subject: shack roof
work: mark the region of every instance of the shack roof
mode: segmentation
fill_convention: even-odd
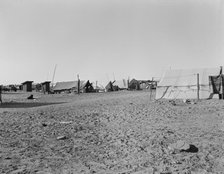
[[[46,81],[41,83],[42,85],[51,83],[51,81]]]
[[[23,85],[29,83],[33,83],[33,81],[26,81],[22,83]]]
[[[53,90],[56,91],[65,90],[69,90],[73,88],[77,88],[78,84],[78,81],[68,81],[64,82],[57,82]],[[85,81],[80,81],[80,88],[81,88],[85,85]]]

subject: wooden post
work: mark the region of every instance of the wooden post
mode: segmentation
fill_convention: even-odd
[[[150,101],[152,98],[153,91],[153,87],[154,83],[153,85],[154,81],[153,83],[154,79],[152,76],[152,80],[149,88],[150,88]]]
[[[151,89],[152,88],[154,87],[154,77],[152,77]]]
[[[2,105],[2,88],[3,88],[1,84],[0,87],[0,101]]]
[[[199,73],[197,73],[197,98],[199,101],[199,93],[200,89],[199,80]]]
[[[224,67],[220,66],[220,71],[221,85],[221,90],[220,88],[221,94],[221,99],[224,99],[224,92],[223,81],[222,72],[223,68]]]
[[[77,86],[78,84],[77,89],[78,95],[80,92],[80,84],[79,75],[77,75],[78,81]]]
[[[127,84],[127,88],[129,91],[129,78],[128,76]]]
[[[223,84],[222,75],[221,76],[222,72],[222,66],[220,66],[220,75],[219,73],[220,81],[220,88],[219,95],[219,99],[223,99],[223,95],[222,84]]]

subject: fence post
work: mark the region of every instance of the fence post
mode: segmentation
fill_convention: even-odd
[[[77,86],[78,84],[77,91],[79,95],[80,92],[80,84],[79,75],[77,75],[78,81]]]
[[[220,71],[221,85],[221,91],[220,89],[221,93],[221,99],[224,99],[224,90],[223,83],[224,85],[223,80],[222,71],[223,67],[221,65],[220,67]]]
[[[129,78],[128,76],[127,84],[127,88],[129,91]]]
[[[199,93],[200,89],[199,80],[199,73],[197,73],[197,98],[199,101]]]
[[[150,86],[149,84],[150,94],[150,100],[152,100],[153,88],[154,78],[152,76],[152,80]]]

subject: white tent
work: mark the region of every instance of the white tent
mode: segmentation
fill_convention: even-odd
[[[156,92],[156,99],[164,98],[169,99],[192,99],[197,98],[197,74],[199,74],[199,98],[202,99],[209,98],[209,96],[211,92],[209,85],[209,76],[212,76],[219,75],[220,71],[220,68],[205,68],[201,69],[187,69],[183,70],[179,69],[175,70],[170,70],[166,71],[160,81],[157,85]]]
[[[113,86],[117,86],[121,89],[127,89],[128,88],[128,84],[127,80],[123,79],[121,80],[116,80],[113,84]]]

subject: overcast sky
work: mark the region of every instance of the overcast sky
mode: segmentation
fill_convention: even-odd
[[[223,14],[224,6],[221,0],[0,0],[0,61],[1,59],[0,80],[1,84],[21,83],[27,80],[32,80],[37,83],[47,80],[52,80],[54,68],[57,63],[54,82],[75,80],[79,73],[81,80],[87,80],[103,82],[109,80],[127,78],[148,79],[161,76],[164,70],[172,68],[216,67],[224,64],[224,12]]]

